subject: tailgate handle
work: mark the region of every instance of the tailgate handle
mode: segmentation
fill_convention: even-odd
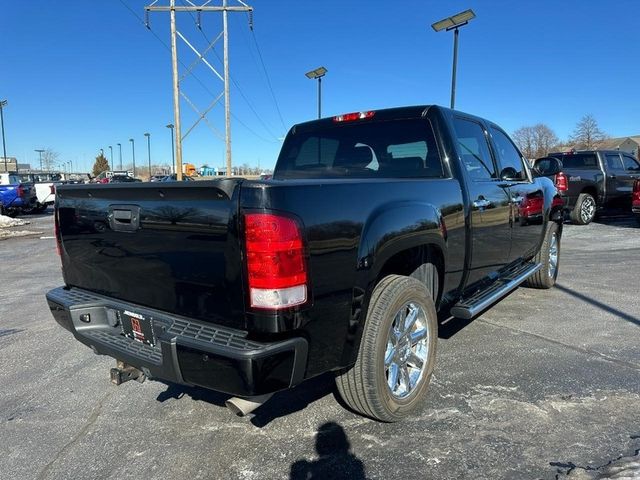
[[[113,205],[109,207],[109,216],[108,214],[110,228],[115,231],[134,232],[139,229],[140,221],[140,207],[133,205]]]

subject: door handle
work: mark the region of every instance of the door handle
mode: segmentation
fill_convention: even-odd
[[[617,177],[617,176],[612,174],[611,176],[610,174],[610,178],[612,179],[616,179]]]
[[[490,201],[483,198],[476,199],[478,200],[473,201],[473,206],[477,208],[486,208],[492,205]]]

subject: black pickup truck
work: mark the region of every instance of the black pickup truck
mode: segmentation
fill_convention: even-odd
[[[323,373],[334,372],[339,393],[353,410],[382,421],[397,421],[421,405],[435,362],[438,311],[468,320],[524,282],[533,287],[551,288],[558,273],[562,205],[552,181],[544,177],[534,178],[523,157],[503,130],[487,120],[436,106],[417,106],[346,114],[296,125],[288,132],[271,180],[233,178],[185,183],[69,186],[59,187],[55,216],[65,286],[48,292],[47,301],[57,322],[96,352],[119,360],[111,374],[113,383],[149,377],[187,385],[197,385],[232,395],[227,406],[245,414],[272,394]],[[538,221],[519,223],[519,216],[530,201],[539,206]]]
[[[573,151],[550,153],[547,157],[535,160],[534,166],[540,173],[545,174],[547,169],[551,169],[549,177],[553,178],[565,204],[565,208],[569,213],[573,223],[583,225],[590,223],[595,217],[598,212],[606,210],[615,210],[627,213],[631,209],[632,195],[634,180],[640,178],[640,163],[630,154],[614,150],[587,150]],[[561,161],[560,165],[554,162],[553,158]],[[555,173],[559,168],[561,173]]]

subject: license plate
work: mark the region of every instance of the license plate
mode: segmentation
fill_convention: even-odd
[[[153,318],[141,315],[141,314],[125,310],[121,312],[121,318],[123,333],[130,338],[148,345],[155,346],[155,338],[153,332]]]

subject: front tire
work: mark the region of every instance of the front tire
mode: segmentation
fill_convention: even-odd
[[[596,202],[593,196],[587,193],[581,193],[578,198],[574,207],[570,214],[572,223],[580,225],[587,225],[596,217]]]
[[[396,422],[406,417],[420,406],[426,393],[435,362],[437,335],[437,315],[432,295],[424,284],[414,278],[396,275],[389,275],[381,280],[373,291],[358,355],[355,365],[337,376],[336,383],[340,395],[350,408],[364,415],[383,422]]]
[[[526,286],[533,288],[544,289],[551,289],[555,284],[559,269],[560,251],[560,242],[559,227],[555,222],[549,221],[544,241],[540,249],[535,258],[535,263],[542,263],[542,268],[526,280]]]

